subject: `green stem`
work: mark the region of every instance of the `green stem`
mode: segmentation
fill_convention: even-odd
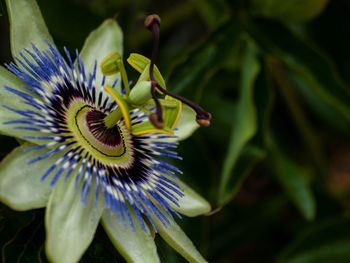
[[[104,118],[104,122],[107,128],[110,128],[114,126],[117,122],[119,120],[122,118],[122,114],[119,106],[117,109],[112,112]]]

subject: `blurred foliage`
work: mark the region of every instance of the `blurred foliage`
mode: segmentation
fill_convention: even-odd
[[[198,218],[184,218],[179,222],[205,257],[211,262],[278,262],[282,263],[323,262],[350,262],[350,48],[350,5],[348,1],[306,0],[262,0],[182,0],[148,1],[126,0],[38,0],[43,15],[58,46],[73,50],[81,47],[86,36],[107,17],[116,17],[125,32],[125,56],[134,51],[150,57],[152,43],[151,34],[143,28],[143,19],[150,13],[158,13],[162,18],[160,55],[157,63],[166,80],[169,89],[191,99],[213,114],[212,125],[208,128],[201,128],[191,138],[180,144],[179,151],[185,160],[174,163],[185,172],[181,178],[212,202],[216,213]],[[46,262],[43,250],[44,232],[42,211],[26,212],[14,212],[1,205],[0,240],[2,262]],[[123,262],[100,227],[94,241],[80,262]],[[10,61],[7,15],[1,0],[0,34],[0,58],[2,63]],[[180,262],[184,260],[157,237],[158,251],[163,262]],[[1,159],[17,144],[14,140],[1,136]]]

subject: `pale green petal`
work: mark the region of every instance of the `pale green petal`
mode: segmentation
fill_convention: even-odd
[[[196,121],[196,114],[194,110],[187,105],[186,104],[182,104],[182,110],[179,121],[178,122],[176,126],[177,130],[175,130],[175,135],[178,136],[177,140],[183,140],[187,138],[192,135],[199,126],[197,122]]]
[[[5,67],[0,66],[0,125],[0,133],[7,135],[14,136],[18,137],[22,135],[23,131],[13,129],[13,126],[4,124],[4,122],[18,119],[20,115],[3,107],[3,105],[21,110],[23,110],[27,106],[20,101],[24,99],[22,99],[18,96],[8,91],[3,87],[7,86],[19,90],[23,92],[22,86],[24,83],[17,77],[4,68]]]
[[[180,254],[187,260],[192,263],[198,263],[207,262],[198,251],[195,247],[192,242],[182,230],[176,223],[172,221],[170,226],[165,227],[158,218],[154,217],[153,216],[158,232],[164,240]]]
[[[46,234],[46,253],[51,262],[58,263],[69,263],[78,261],[92,241],[101,216],[103,211],[103,198],[100,198],[98,207],[94,209],[94,201],[95,193],[92,186],[86,205],[81,202],[80,195],[81,184],[79,184],[77,192],[75,192],[75,177],[73,173],[65,184],[62,180],[58,181],[50,197],[45,216]]]
[[[118,221],[117,215],[111,215],[109,210],[105,210],[102,217],[102,222],[105,229],[108,235],[117,249],[123,256],[128,262],[141,263],[153,263],[160,262],[157,253],[156,246],[152,237],[149,233],[150,233],[149,228],[146,226],[148,233],[143,230],[138,222],[138,219],[134,211],[130,210],[130,213],[135,226],[135,232],[133,232],[130,226],[125,227],[123,223]]]
[[[17,95],[10,92],[4,88],[6,86],[17,90],[25,93],[29,92],[23,88],[24,83],[20,79],[10,72],[4,68],[5,67],[0,66],[0,134],[8,135],[12,137],[29,136],[40,136],[45,134],[43,134],[35,131],[15,129],[13,128],[17,125],[9,124],[4,124],[4,122],[21,119],[21,115],[10,110],[5,108],[4,105],[11,108],[18,110],[24,110],[29,108],[29,106],[21,102],[23,99]],[[45,143],[44,141],[40,141],[31,139],[26,140],[37,144],[40,143]],[[32,111],[36,109],[31,108]]]
[[[52,156],[32,164],[28,166],[27,162],[47,151],[47,149],[34,150],[25,152],[24,149],[34,145],[26,143],[16,149],[3,159],[0,165],[0,200],[10,207],[16,210],[27,210],[35,208],[45,207],[47,204],[49,196],[52,190],[49,186],[51,180],[47,179],[41,184],[40,180],[43,175],[51,166],[55,161],[61,157],[62,153],[57,153]]]
[[[48,41],[53,44],[52,36],[49,33],[39,8],[35,0],[6,0],[7,8],[9,16],[10,23],[11,41],[11,48],[12,54],[14,58],[16,57],[20,58],[20,52],[23,52],[23,48],[27,48],[31,49],[31,43],[35,44],[39,50],[44,50],[48,48],[46,41]]]
[[[97,28],[96,30],[92,31],[86,40],[82,49],[80,53],[80,56],[84,64],[86,72],[92,73],[94,69],[95,61],[97,61],[97,65],[96,84],[98,88],[101,83],[103,77],[100,66],[101,62],[109,55],[114,51],[118,51],[122,57],[123,51],[123,35],[121,30],[117,22],[111,19],[107,19],[109,20],[104,21],[102,25]],[[114,75],[106,77],[106,81],[105,85],[111,86],[116,78],[120,78],[120,73]],[[122,80],[118,80],[118,84],[120,84]]]
[[[184,190],[184,196],[180,198],[179,199],[178,204],[179,202],[179,207],[175,205],[171,202],[168,203],[178,212],[189,217],[193,217],[210,212],[211,210],[211,206],[209,202],[187,185],[183,182],[179,180],[175,182]],[[170,179],[172,178],[167,177]]]

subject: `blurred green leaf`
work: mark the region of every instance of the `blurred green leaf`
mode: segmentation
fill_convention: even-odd
[[[196,7],[200,14],[202,15],[203,19],[210,29],[212,29],[226,20],[230,17],[230,13],[229,6],[226,2],[226,0],[218,0],[214,1],[208,0],[203,0],[201,1],[196,1]]]
[[[39,215],[33,214],[33,220],[29,224],[25,226],[20,228],[14,237],[6,243],[6,245],[2,248],[3,254],[2,253],[3,263],[18,262],[16,263],[29,262],[43,262],[40,254],[44,247],[44,225]]]
[[[270,156],[270,160],[272,160],[273,166],[271,167],[275,174],[277,179],[280,183],[284,189],[286,193],[296,206],[304,217],[308,220],[314,220],[316,213],[316,204],[315,199],[312,192],[310,184],[310,171],[304,167],[302,167],[286,157],[280,152],[274,151],[272,156]]]
[[[333,220],[330,222],[323,222],[320,224],[312,226],[300,233],[299,237],[284,250],[280,256],[278,262],[283,263],[330,263],[328,262],[346,263],[350,261],[350,222],[347,220]]]
[[[270,73],[274,79],[282,97],[287,107],[293,121],[303,140],[305,147],[310,154],[310,158],[314,163],[320,173],[324,174],[327,168],[325,165],[325,159],[324,152],[322,146],[321,141],[315,130],[308,119],[305,115],[299,98],[295,93],[293,83],[290,77],[283,64],[271,58],[267,58],[267,66],[269,69]]]
[[[334,127],[345,134],[350,134],[350,93],[343,81],[339,75],[331,60],[314,45],[309,43],[292,33],[286,28],[280,25],[263,20],[256,20],[254,24],[249,22],[245,23],[246,28],[249,33],[264,50],[268,54],[273,56],[284,62],[291,71],[296,81],[295,87],[302,97],[310,106],[313,111],[318,114],[319,118],[328,123],[330,127]]]
[[[213,230],[215,234],[210,241],[210,251],[212,256],[208,258],[210,262],[215,262],[220,261],[227,262],[231,262],[235,255],[240,254],[240,247],[250,247],[251,249],[254,244],[254,239],[258,243],[258,247],[266,252],[275,254],[275,250],[279,247],[275,244],[271,245],[271,235],[274,235],[278,220],[287,202],[283,196],[274,196],[276,197],[266,199],[255,196],[259,200],[248,206],[238,204],[225,206],[216,217],[220,218],[221,222],[219,225],[215,226]],[[261,262],[260,256],[257,252],[251,262]],[[218,260],[226,257],[226,260]],[[281,242],[281,239],[276,242]]]
[[[278,0],[252,0],[252,8],[255,14],[288,23],[302,23],[314,18],[322,12],[326,6],[329,0],[284,0],[283,3]]]
[[[265,148],[267,144],[267,138],[268,136],[270,116],[274,100],[274,94],[271,87],[271,82],[266,73],[265,67],[263,67],[255,82],[254,95],[253,93],[256,112],[257,131],[255,135],[242,149],[233,168],[232,175],[227,183],[228,194],[231,198],[234,197],[239,190],[244,180],[257,163],[263,160],[266,156],[266,152]],[[232,114],[232,112],[237,112],[232,110],[225,113],[228,114]],[[238,104],[237,107],[243,104]],[[230,121],[230,118],[226,119]]]
[[[228,147],[228,152],[225,158],[219,188],[219,204],[222,205],[230,200],[235,191],[231,191],[236,187],[228,183],[231,177],[235,176],[232,172],[242,150],[245,144],[253,137],[257,130],[257,120],[256,111],[253,98],[254,94],[254,86],[255,80],[260,70],[260,66],[255,56],[255,50],[253,42],[247,42],[247,46],[244,52],[241,73],[241,85],[239,101],[237,107],[237,109],[232,126],[232,131],[230,141]],[[235,180],[237,184],[240,180]]]
[[[273,110],[273,106],[275,106],[275,92],[273,88],[271,76],[268,73],[268,69],[266,63],[262,63],[262,69],[260,73],[257,78],[254,91],[254,100],[257,111],[258,130],[255,136],[252,141],[256,144],[263,148],[267,147],[269,143],[268,140],[268,136],[270,128],[271,115]]]
[[[227,202],[235,196],[239,190],[244,180],[249,174],[249,173],[257,163],[263,159],[266,155],[266,151],[260,147],[256,145],[248,143],[241,150],[232,169],[231,175],[225,185],[225,190],[224,195],[222,200],[223,204]]]
[[[14,212],[0,203],[0,242],[1,254],[0,258],[2,263],[23,262],[48,262],[42,253],[44,245],[44,236],[43,211],[41,210],[26,212]]]
[[[168,87],[172,89],[174,92],[179,93],[193,100],[194,96],[200,97],[201,89],[218,70],[231,58],[230,55],[236,47],[240,45],[240,30],[237,23],[232,22],[222,26],[215,31],[197,46],[188,52],[175,63],[170,74]]]
[[[295,84],[296,89],[300,92],[301,96],[309,103],[311,107],[318,115],[318,116],[326,121],[330,127],[334,127],[344,134],[349,134],[350,130],[350,109],[349,104],[333,94],[335,93],[330,92],[327,86],[319,80],[318,80],[316,76],[311,73],[308,68],[302,67],[300,66],[291,68],[290,75]]]

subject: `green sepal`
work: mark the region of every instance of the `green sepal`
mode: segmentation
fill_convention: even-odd
[[[151,133],[160,133],[172,136],[174,135],[173,131],[167,127],[160,129],[155,128],[151,122],[149,121],[134,125],[131,129],[131,133],[134,135],[139,135]]]
[[[118,60],[122,60],[120,55],[116,50],[109,55],[101,62],[101,66],[102,74],[107,75],[107,76],[110,75],[117,73],[120,71],[118,64]]]
[[[130,93],[129,97],[132,103],[139,105],[142,105],[152,98],[151,91],[151,82],[149,81],[138,81],[137,83],[132,89]]]
[[[138,72],[143,73],[145,69],[150,63],[150,59],[147,58],[139,54],[133,53],[132,52],[127,60],[127,61],[132,67],[138,71]],[[154,76],[155,80],[159,83],[162,88],[166,89],[166,85],[164,80],[159,70],[155,64],[154,66]],[[149,75],[148,69],[147,71],[148,76],[147,80],[150,80]]]
[[[130,130],[131,126],[131,121],[129,112],[130,112],[129,108],[129,104],[127,102],[123,97],[118,91],[108,86],[105,86],[104,88],[106,92],[110,94],[113,99],[115,100],[118,105],[124,119],[124,121],[126,128]],[[111,114],[106,117],[105,122],[107,126],[112,126],[109,122],[114,121],[113,118],[113,111]]]

